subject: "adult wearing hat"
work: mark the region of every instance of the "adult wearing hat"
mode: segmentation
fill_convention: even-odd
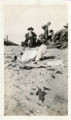
[[[33,47],[36,46],[36,41],[37,35],[33,32],[34,28],[30,27],[26,30],[28,30],[28,33],[25,34],[25,45],[29,47]]]
[[[49,22],[43,26],[42,27],[43,30],[48,30],[48,28],[51,24],[51,22]]]

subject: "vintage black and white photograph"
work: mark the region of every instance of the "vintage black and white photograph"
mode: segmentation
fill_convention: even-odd
[[[4,8],[4,115],[7,116],[21,116],[19,115],[26,116],[34,116],[39,115],[39,116],[43,115],[50,116],[64,116],[68,115],[68,10],[67,5],[60,5],[5,5]]]

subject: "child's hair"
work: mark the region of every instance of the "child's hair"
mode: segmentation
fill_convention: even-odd
[[[23,52],[21,52],[21,55],[23,55]]]
[[[53,32],[54,32],[51,28],[50,33]]]

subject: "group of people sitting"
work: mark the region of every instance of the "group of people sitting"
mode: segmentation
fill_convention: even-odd
[[[68,24],[62,27],[66,28],[61,30],[60,30],[54,34],[54,31],[53,30],[49,30],[49,25],[50,27],[51,22],[48,22],[46,25],[42,26],[42,28],[44,31],[44,33],[39,35],[38,39],[37,36],[34,32],[33,33],[34,28],[30,27],[26,30],[30,31],[26,34],[25,35],[25,40],[26,41],[22,42],[22,47],[23,45],[25,49],[27,47],[31,47],[40,46],[36,48],[38,49],[31,49],[33,50],[29,49],[29,50],[24,49],[23,53],[22,51],[20,55],[22,56],[20,56],[21,58],[19,60],[22,62],[33,61],[31,60],[38,61],[40,60],[45,57],[43,56],[46,54],[48,45],[49,43],[50,42],[55,40],[55,43],[58,39],[58,42],[65,41],[63,40],[67,41],[68,39]],[[15,57],[14,55],[14,59],[12,60],[13,62],[17,60],[18,59],[16,55]]]
[[[42,26],[42,28],[44,31],[44,33],[41,33],[37,39],[37,37],[36,33],[32,31],[34,31],[34,28],[30,27],[26,30],[30,31],[26,34],[25,35],[25,40],[26,41],[22,42],[22,46],[32,47],[39,46],[43,43],[48,44],[50,40],[51,41],[52,41],[54,33],[55,32],[51,29],[50,31],[49,29],[49,25],[50,27],[51,22],[48,22],[46,25]]]

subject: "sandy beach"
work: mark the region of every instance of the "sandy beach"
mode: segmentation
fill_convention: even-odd
[[[67,48],[61,50],[56,48],[50,49],[48,49],[44,59],[36,63],[34,61],[24,64],[19,61],[13,62],[12,61],[13,56],[15,55],[19,56],[21,51],[22,53],[24,49],[25,48],[18,46],[5,46],[4,53],[4,93],[4,103],[5,107],[4,114],[7,115],[51,115],[49,116],[56,115],[67,115],[68,113],[68,73],[67,66],[68,66],[67,62],[68,62],[67,58],[68,53]],[[50,63],[58,60],[61,60],[63,64],[55,65],[49,65],[48,62]],[[36,48],[30,48],[30,50],[34,49],[38,49]]]

